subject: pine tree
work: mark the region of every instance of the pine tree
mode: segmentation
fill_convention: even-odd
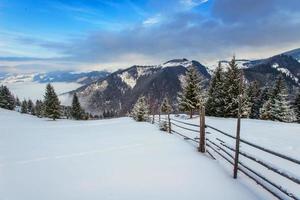
[[[54,89],[50,83],[46,85],[46,91],[44,97],[44,112],[45,116],[50,118],[54,120],[59,118],[61,116],[60,107],[60,102],[54,90]]]
[[[224,116],[224,108],[225,104],[224,99],[225,94],[223,93],[225,92],[224,85],[224,73],[221,67],[221,63],[219,61],[219,64],[217,68],[215,69],[214,74],[211,80],[208,92],[208,99],[206,103],[206,114],[210,116],[215,116],[220,117]]]
[[[14,97],[6,86],[1,85],[0,88],[0,107],[6,109],[13,110],[15,107],[15,99]]]
[[[257,81],[253,81],[255,82],[250,83],[249,87],[246,89],[246,93],[250,103],[250,110],[249,117],[253,119],[258,119],[259,117],[259,109],[261,108],[261,104],[260,99],[261,91],[260,89]]]
[[[266,100],[268,101],[265,101],[262,107],[261,109],[260,107],[260,119],[267,120],[273,120],[272,114],[271,113],[271,109],[272,105],[271,100]]]
[[[168,98],[165,97],[163,100],[160,110],[161,110],[161,113],[167,113],[168,114],[172,112],[172,107],[169,102]]]
[[[225,78],[224,85],[225,93],[224,100],[225,100],[224,104],[225,108],[224,109],[224,113],[225,117],[237,117],[238,111],[238,100],[240,93],[243,94],[243,88],[239,88],[241,87],[241,78],[242,76],[241,71],[238,67],[234,56],[233,59],[229,62],[229,66],[226,72],[225,73]]]
[[[27,103],[28,110],[28,114],[29,113],[33,115],[35,115],[35,107],[32,101],[32,100],[29,99]]]
[[[286,122],[290,122],[293,121],[293,115],[294,113],[291,107],[290,103],[288,99],[288,95],[286,86],[284,80],[282,76],[279,76],[276,81],[273,90],[273,92],[271,100],[271,111],[272,119],[275,120]]]
[[[83,115],[84,113],[81,107],[80,103],[76,94],[77,93],[74,93],[72,103],[71,111],[71,115],[74,119],[78,120],[83,119]]]
[[[203,81],[202,78],[194,67],[192,67],[187,70],[185,78],[185,85],[184,85],[182,93],[179,93],[178,95],[179,109],[183,111],[188,111],[190,114],[190,118],[192,118],[193,113],[195,110],[200,108],[201,106],[205,104],[205,100],[206,100],[205,96],[205,92],[204,88],[202,84]]]
[[[41,100],[37,100],[35,104],[35,115],[38,117],[42,117],[43,115],[43,102]]]
[[[297,122],[300,123],[300,92],[299,92],[294,102],[295,117]]]
[[[23,100],[21,106],[21,113],[28,113],[28,108],[27,101],[25,100]]]
[[[286,86],[282,77],[283,76],[279,76],[276,80],[275,84],[271,91],[268,92],[269,99],[266,101],[260,111],[260,117],[261,119],[270,120],[274,120],[286,122],[290,122],[293,121],[294,113],[291,107],[287,97],[288,97]]]
[[[139,97],[139,98],[134,106],[133,111],[132,109],[132,114],[133,118],[137,121],[146,121],[148,119],[149,111],[149,107],[147,103],[146,98],[143,96]]]
[[[16,97],[15,102],[16,107],[17,106],[21,106],[21,103],[18,97]]]

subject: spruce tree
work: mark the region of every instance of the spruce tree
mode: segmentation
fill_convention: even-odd
[[[15,102],[16,107],[17,106],[21,106],[21,103],[18,97],[16,97]]]
[[[30,114],[35,115],[35,108],[33,107],[35,107],[32,101],[32,100],[29,99],[27,103],[28,111]]]
[[[15,107],[15,99],[14,97],[6,86],[1,85],[0,88],[0,107],[6,109],[13,110]]]
[[[43,115],[43,102],[41,100],[37,100],[35,104],[35,115],[38,117],[42,117]]]
[[[215,116],[220,117],[224,116],[224,108],[225,104],[224,99],[225,94],[223,93],[225,92],[224,85],[224,73],[221,67],[221,63],[219,61],[219,64],[217,68],[215,70],[211,80],[208,92],[208,99],[206,103],[206,114],[210,116]]]
[[[133,118],[137,121],[146,121],[148,119],[149,111],[149,107],[147,103],[146,98],[144,96],[140,96],[142,97],[139,97],[136,103],[133,108],[132,113]]]
[[[229,62],[229,66],[226,72],[225,73],[224,87],[225,91],[224,101],[224,113],[225,117],[237,117],[238,111],[238,100],[240,93],[243,94],[243,88],[239,88],[241,87],[241,76],[242,78],[241,70],[239,69],[235,59],[235,57],[233,57],[233,59]]]
[[[60,102],[54,90],[54,89],[50,83],[46,85],[46,91],[44,97],[44,114],[45,116],[50,118],[54,120],[59,118],[61,116],[60,107]]]
[[[273,89],[273,93],[271,99],[271,111],[272,119],[274,120],[286,122],[290,122],[293,121],[293,115],[294,113],[291,107],[290,103],[288,99],[288,95],[286,85],[282,76],[279,76],[276,81]]]
[[[294,102],[294,106],[295,116],[297,122],[300,123],[300,92],[299,92]]]
[[[170,114],[172,111],[172,107],[169,102],[168,98],[165,97],[163,100],[162,104],[161,105],[161,109],[160,107],[161,113],[163,113]]]
[[[261,104],[260,99],[261,91],[260,89],[257,81],[253,81],[255,82],[250,83],[248,88],[246,90],[246,94],[249,100],[250,104],[250,110],[249,117],[253,119],[258,119],[259,117],[259,109],[261,108]]]
[[[25,100],[23,100],[21,104],[21,113],[28,113],[28,108],[27,101]]]
[[[276,80],[274,87],[268,93],[269,98],[268,99],[264,104],[260,111],[260,117],[261,119],[270,120],[274,120],[278,121],[289,122],[293,121],[294,113],[293,109],[291,108],[290,103],[288,99],[288,96],[286,86],[282,76],[279,76]]]
[[[75,92],[73,95],[73,97],[71,110],[71,114],[72,118],[76,119],[77,120],[83,119],[83,115],[84,113],[81,107],[80,103],[76,94]]]
[[[205,104],[205,91],[203,86],[203,82],[202,78],[194,67],[192,67],[187,70],[185,78],[185,85],[184,85],[182,93],[179,93],[178,95],[179,109],[183,111],[188,111],[190,114],[190,118],[192,118],[193,112],[197,109],[198,109],[203,105]]]

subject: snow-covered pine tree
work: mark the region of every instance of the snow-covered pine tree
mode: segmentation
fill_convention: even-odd
[[[288,95],[286,85],[282,76],[279,76],[276,80],[275,85],[273,89],[273,93],[271,99],[271,110],[272,119],[284,122],[290,122],[294,120],[294,112],[288,99]]]
[[[203,105],[204,105],[206,99],[205,96],[205,91],[203,85],[203,78],[202,78],[194,67],[191,67],[187,70],[185,78],[185,83],[182,92],[178,94],[179,109],[183,111],[188,111],[190,114],[190,118],[192,118],[193,112],[198,109]]]
[[[233,59],[229,62],[229,66],[226,72],[225,73],[224,87],[225,91],[224,95],[224,101],[225,99],[224,106],[225,106],[224,113],[225,117],[237,117],[238,111],[238,97],[242,92],[243,94],[243,88],[240,88],[242,73],[241,75],[241,70],[239,69],[235,59],[235,57],[233,57]]]
[[[14,97],[6,86],[1,85],[0,88],[0,107],[6,109],[13,110],[15,107],[15,99]]]
[[[267,120],[273,120],[273,118],[271,112],[271,108],[272,104],[270,99],[266,101],[265,101],[260,109],[260,119]]]
[[[54,120],[59,118],[61,116],[60,107],[60,102],[58,98],[52,85],[49,82],[46,87],[46,91],[44,97],[44,114],[45,116],[50,118]]]
[[[21,113],[28,113],[28,108],[27,101],[25,100],[23,100],[21,104]]]
[[[259,87],[259,85],[257,81],[253,81],[255,82],[251,82],[246,90],[246,94],[249,101],[250,109],[249,117],[253,119],[258,119],[259,117],[259,110],[261,106],[260,99],[261,91]]]
[[[42,117],[43,115],[43,102],[40,100],[36,100],[35,107],[35,115],[38,117]]]
[[[133,118],[137,121],[146,121],[148,119],[149,111],[149,106],[148,106],[146,98],[144,96],[140,96],[142,97],[139,97],[136,103],[133,108],[132,113]]]
[[[17,96],[15,99],[15,106],[21,106],[21,102]]]
[[[78,98],[76,93],[74,93],[73,96],[71,111],[71,114],[72,118],[76,119],[77,120],[83,119],[83,113],[84,115],[83,109],[82,109]]]
[[[294,108],[296,120],[299,124],[300,122],[300,91],[299,91],[294,102]]]
[[[163,101],[160,108],[161,113],[163,113],[170,114],[172,111],[172,106],[171,106],[167,97],[166,96],[163,100]]]
[[[208,99],[206,103],[206,114],[210,116],[215,116],[220,117],[224,116],[224,91],[224,73],[221,67],[221,63],[219,61],[219,64],[217,68],[215,70],[211,80],[208,92]]]

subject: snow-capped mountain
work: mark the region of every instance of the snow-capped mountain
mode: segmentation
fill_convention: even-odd
[[[74,82],[82,84],[88,84],[98,80],[105,77],[110,73],[106,71],[99,71],[83,72],[61,71],[52,71],[54,72],[40,73],[16,74],[14,74],[4,73],[0,74],[0,84],[18,83],[23,82],[35,82],[39,83],[58,82]]]
[[[113,73],[101,80],[91,84],[89,84],[69,93],[63,95],[71,100],[72,93],[76,92],[79,97],[82,104],[85,109],[95,114],[100,114],[104,111],[113,110],[120,114],[125,114],[131,110],[132,106],[140,95],[148,96],[149,98],[160,102],[166,96],[175,103],[176,102],[177,94],[181,90],[184,76],[186,71],[189,67],[195,67],[207,82],[211,78],[205,66],[196,61],[189,61],[186,59],[174,59],[160,65],[146,66],[138,66],[136,65],[126,69],[117,71]]]
[[[295,49],[269,58],[263,59],[252,60],[242,59],[237,59],[236,61],[239,68],[243,70],[246,80],[250,82],[255,80],[259,82],[261,86],[272,85],[274,81],[278,75],[282,75],[284,78],[290,90],[290,93],[293,93],[300,85],[300,49]],[[225,69],[228,65],[229,61],[223,60],[222,59],[221,64]]]
[[[291,56],[286,55],[284,54],[280,54],[282,55],[277,55],[270,58],[261,60],[247,68],[243,70],[246,78],[248,81],[252,81],[257,80],[260,84],[261,86],[268,85],[272,85],[274,81],[278,75],[282,75],[284,78],[288,86],[291,91],[294,90],[300,86],[300,63]]]

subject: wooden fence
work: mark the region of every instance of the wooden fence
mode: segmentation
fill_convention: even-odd
[[[248,159],[265,168],[277,175],[287,180],[292,182],[298,186],[300,192],[300,178],[290,174],[290,173],[283,169],[281,169],[263,160],[257,158],[248,152],[240,151],[240,143],[259,151],[269,154],[283,160],[300,166],[300,161],[294,158],[261,146],[240,138],[239,136],[240,130],[240,117],[237,121],[237,126],[236,137],[230,134],[225,132],[220,129],[205,123],[205,113],[203,108],[199,116],[199,124],[195,124],[186,122],[174,117],[170,117],[170,115],[162,117],[152,116],[150,122],[161,126],[164,122],[168,129],[169,134],[177,134],[187,140],[194,142],[198,147],[198,151],[200,152],[209,154],[215,160],[217,156],[225,160],[231,165],[233,166],[233,178],[236,178],[239,171],[251,179],[275,197],[281,200],[289,198],[292,199],[300,200],[300,197],[295,195],[291,190],[268,178],[264,175],[258,169],[254,169],[239,160],[239,156]],[[235,147],[234,147],[220,138],[220,135],[235,142]],[[209,138],[205,136],[209,134]],[[186,133],[190,132],[190,134]]]

